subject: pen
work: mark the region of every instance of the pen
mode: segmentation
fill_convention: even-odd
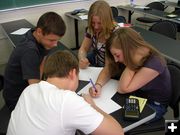
[[[90,77],[90,82],[95,90],[96,93],[97,91],[95,85]]]

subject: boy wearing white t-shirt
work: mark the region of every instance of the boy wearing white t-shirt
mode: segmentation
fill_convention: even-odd
[[[103,135],[120,135],[124,134],[122,128],[114,118],[104,112],[99,108],[95,104],[89,95],[78,96],[75,92],[78,86],[78,74],[79,72],[78,61],[70,52],[66,51],[58,51],[48,57],[45,63],[44,68],[44,73],[46,80],[39,83],[34,84],[30,85],[25,89],[21,95],[17,104],[11,115],[11,116],[8,128],[7,135],[74,135],[76,130],[78,129],[82,131],[86,134]]]

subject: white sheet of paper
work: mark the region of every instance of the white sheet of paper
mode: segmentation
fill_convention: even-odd
[[[103,68],[97,67],[89,67],[85,69],[80,69],[79,78],[79,80],[82,80],[89,81],[90,77],[93,81],[96,81],[99,74]]]
[[[88,15],[81,15],[79,16],[82,20],[86,20],[88,17]]]
[[[21,28],[17,30],[11,33],[11,34],[16,35],[21,35],[25,34],[29,29],[30,31],[30,28]]]
[[[116,103],[112,100],[111,99],[112,96],[117,92],[118,82],[119,81],[113,80],[112,79],[105,84],[107,85],[104,85],[102,91],[101,96],[97,98],[93,98],[93,99],[97,106],[107,113],[109,114],[117,110],[122,108],[121,106]],[[88,69],[84,69],[82,70],[81,68],[79,76],[80,80],[89,80],[90,77],[94,82],[95,82],[99,74],[102,69],[103,68],[91,67],[86,68]],[[88,91],[91,86],[90,82],[89,84],[84,87],[83,89],[78,92],[78,94],[84,93],[88,93]]]

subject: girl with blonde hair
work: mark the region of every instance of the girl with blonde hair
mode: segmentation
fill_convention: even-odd
[[[116,26],[113,20],[113,17],[111,8],[107,2],[101,0],[97,0],[99,1],[94,2],[91,6],[88,13],[88,24],[84,39],[78,53],[79,63],[80,68],[85,68],[89,66],[90,64],[93,66],[100,66],[100,67],[104,66],[105,60],[105,51],[106,41],[110,36],[111,32],[112,33]]]

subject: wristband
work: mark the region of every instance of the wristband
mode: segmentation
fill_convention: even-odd
[[[102,85],[99,83],[95,83],[95,85],[99,85],[102,89]]]

